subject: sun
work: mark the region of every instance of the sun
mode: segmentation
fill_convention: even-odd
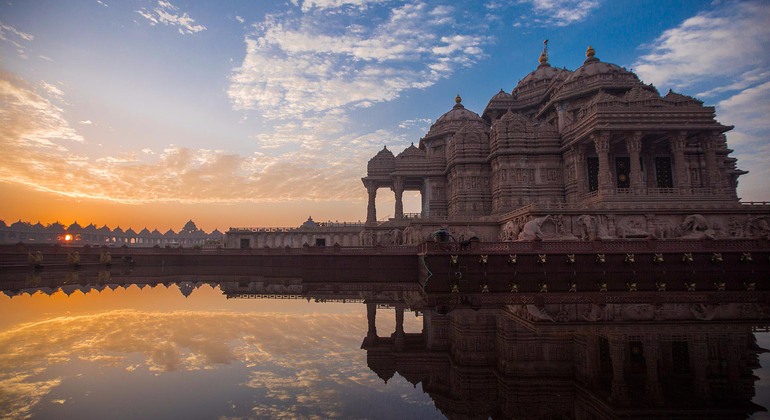
[[[72,241],[73,237],[71,234],[65,234],[64,236],[64,240],[67,241],[67,242]]]

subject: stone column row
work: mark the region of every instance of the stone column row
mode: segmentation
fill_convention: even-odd
[[[405,344],[404,317],[405,305],[401,303],[396,303],[395,308],[396,327],[395,331],[392,335],[396,349],[399,350],[403,350]],[[377,304],[372,302],[366,302],[368,327],[366,339],[369,343],[373,344],[378,337],[376,326],[376,320]]]
[[[367,225],[376,225],[377,220],[376,207],[376,200],[377,190],[379,187],[378,183],[374,181],[367,181],[365,185],[367,189],[368,195],[367,215],[366,222]],[[395,194],[395,219],[400,220],[404,218],[403,204],[404,180],[402,177],[394,177],[391,189]]]
[[[612,192],[615,185],[610,159],[611,140],[611,133],[607,131],[601,131],[590,135],[594,146],[598,160],[598,185],[600,194],[607,194]],[[670,137],[670,145],[673,167],[674,187],[678,188],[681,193],[688,193],[690,185],[685,154],[689,133],[685,131],[673,133]],[[625,143],[630,162],[630,188],[635,191],[643,191],[647,184],[640,165],[644,131],[635,131],[625,135]],[[713,188],[720,188],[720,182],[716,151],[718,146],[718,134],[713,134],[703,139],[702,142],[705,158],[706,185]],[[585,145],[581,144],[572,147],[578,196],[584,194],[587,190]],[[649,171],[654,170],[650,166]]]

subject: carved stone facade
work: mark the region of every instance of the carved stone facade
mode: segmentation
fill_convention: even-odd
[[[443,226],[457,237],[474,222],[474,231],[481,240],[591,240],[605,238],[666,238],[769,237],[770,205],[740,202],[736,192],[739,176],[747,172],[739,170],[723,135],[734,127],[722,125],[715,118],[715,110],[696,99],[670,91],[662,97],[654,86],[645,84],[631,71],[599,60],[590,46],[584,64],[574,71],[550,66],[545,48],[536,69],[521,80],[511,93],[501,91],[492,97],[481,116],[463,107],[459,94],[453,108],[437,119],[425,136],[396,156],[386,147],[370,160],[363,181],[369,194],[366,224],[370,231],[410,227],[423,233],[419,238],[411,234],[408,243],[429,239],[429,234]],[[379,188],[390,188],[396,194],[395,218],[378,223],[375,200]],[[403,214],[403,191],[420,191],[422,206],[420,214]],[[538,228],[526,225],[538,219]]]

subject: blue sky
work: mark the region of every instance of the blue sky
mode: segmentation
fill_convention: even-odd
[[[297,225],[311,213],[316,220],[358,220],[365,217],[366,193],[360,181],[368,159],[385,145],[396,153],[425,134],[431,122],[450,109],[458,92],[466,107],[481,114],[489,98],[501,89],[509,91],[536,66],[543,39],[549,39],[550,65],[575,69],[582,64],[586,47],[592,44],[601,60],[628,67],[664,94],[669,89],[696,97],[716,108],[719,122],[737,127],[727,137],[740,168],[751,172],[740,180],[739,195],[745,200],[770,200],[768,144],[770,136],[770,3],[759,1],[678,1],[527,0],[470,2],[351,0],[315,0],[279,2],[105,1],[6,1],[0,5],[0,146],[6,151],[0,163],[0,193],[12,199],[0,202],[0,219],[53,221],[178,228],[190,217],[206,230],[248,225]],[[389,208],[392,198],[383,189],[378,196],[378,208]],[[417,198],[408,196],[405,211],[417,211]]]

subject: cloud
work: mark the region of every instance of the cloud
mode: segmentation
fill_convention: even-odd
[[[24,147],[33,147],[52,152],[61,152],[67,150],[65,144],[69,142],[81,142],[85,140],[69,124],[65,118],[63,110],[44,97],[35,92],[28,84],[9,73],[0,70],[0,117],[4,129],[0,132],[0,144],[5,148],[4,152],[11,156],[19,157],[13,152],[21,152]],[[53,85],[43,82],[42,86],[44,90],[55,97],[60,98],[65,94]],[[0,167],[0,175],[4,171]]]
[[[24,41],[34,41],[34,36],[19,30],[14,27],[10,25],[4,24],[0,21],[0,40],[5,40],[3,41],[9,40],[8,37],[9,32],[13,36],[14,36]]]
[[[379,378],[367,367],[360,343],[366,333],[366,320],[360,307],[358,312],[342,314],[298,314],[259,312],[250,313],[219,311],[177,311],[167,312],[128,310],[105,311],[94,315],[75,315],[56,317],[40,322],[19,325],[0,333],[0,416],[26,417],[39,402],[55,398],[69,399],[66,389],[56,390],[67,378],[70,363],[87,363],[94,366],[88,371],[110,373],[97,367],[113,367],[133,377],[177,372],[174,377],[178,378],[185,372],[216,369],[229,365],[237,365],[242,383],[230,383],[236,389],[243,386],[261,390],[264,395],[255,402],[255,413],[296,413],[307,412],[308,416],[332,417],[335,410],[344,409],[349,402],[343,395],[364,389],[381,391]],[[400,389],[390,385],[391,393]]]
[[[471,65],[482,56],[481,45],[487,41],[482,35],[455,32],[446,7],[432,7],[419,2],[392,9],[387,17],[381,19],[365,10],[347,10],[346,21],[355,24],[340,25],[337,16],[321,13],[316,6],[300,17],[289,15],[271,15],[255,27],[255,31],[245,38],[246,55],[241,65],[234,69],[228,93],[235,110],[258,110],[267,119],[278,119],[318,114],[340,108],[348,110],[398,98],[401,92],[408,89],[423,89],[450,75],[459,67]]]
[[[64,111],[25,82],[8,73],[0,72],[0,146],[8,156],[15,156],[0,162],[0,181],[75,198],[99,199],[131,204],[156,202],[207,203],[225,203],[294,201],[363,201],[364,192],[359,180],[371,151],[379,149],[382,144],[409,144],[402,136],[383,130],[363,134],[345,133],[346,120],[344,115],[330,111],[331,118],[310,118],[278,125],[272,134],[257,137],[258,146],[264,150],[242,155],[214,149],[195,149],[170,145],[162,150],[141,149],[109,154],[95,158],[77,151],[72,145],[87,142],[68,122]],[[47,94],[56,98],[59,93],[48,84],[49,90],[41,89]],[[275,156],[265,153],[273,149],[281,149]]]
[[[518,20],[514,23],[515,27],[525,26],[558,27],[564,27],[585,20],[600,4],[600,0],[520,0],[514,3],[520,5],[527,5],[531,8],[531,12],[522,14]],[[506,7],[512,4],[511,2],[506,3],[493,1],[484,5],[486,9],[496,11]]]
[[[13,26],[4,23],[0,20],[0,41],[2,41],[11,44],[16,50],[19,56],[24,59],[28,58],[26,51],[26,47],[22,44],[34,41],[34,36],[30,34],[17,29]]]
[[[429,118],[419,118],[415,119],[410,119],[402,121],[398,124],[398,128],[407,129],[417,128],[424,132],[428,131],[433,120]]]
[[[152,26],[159,24],[176,27],[180,34],[191,34],[206,30],[206,26],[195,24],[195,20],[190,17],[186,12],[179,14],[179,8],[168,1],[159,0],[157,7],[149,11],[145,8],[135,11],[141,16],[148,20]]]
[[[770,121],[768,117],[770,113],[770,81],[766,81],[760,85],[746,89],[718,103],[717,108],[717,114],[719,119],[726,124],[735,125],[735,130],[728,132],[729,146],[735,149],[740,169],[748,170],[749,174],[740,178],[739,187],[739,195],[746,201],[767,201],[770,196],[770,188],[766,182],[770,175]]]
[[[303,0],[301,8],[303,12],[306,12],[315,9],[320,11],[328,9],[333,9],[343,7],[351,7],[359,9],[364,9],[370,5],[387,2],[389,0]]]
[[[707,79],[720,78],[724,80],[738,78],[738,82],[732,84],[737,88],[744,86],[752,79],[756,82],[757,68],[766,68],[770,62],[770,57],[767,53],[770,48],[770,9],[765,2],[729,2],[721,4],[718,9],[702,12],[686,20],[676,27],[665,31],[651,44],[643,47],[651,52],[640,57],[633,66],[636,73],[644,80],[659,86],[671,86],[678,88],[694,85]],[[719,92],[718,88],[710,93]]]

